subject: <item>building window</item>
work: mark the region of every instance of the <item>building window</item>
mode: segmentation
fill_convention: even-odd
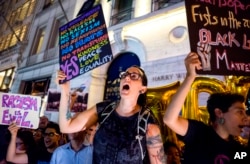
[[[35,0],[26,0],[22,5],[14,10],[13,9],[7,17],[6,15],[6,19],[2,25],[1,23],[1,29],[4,30],[8,30],[9,32],[10,26],[11,26],[15,32],[15,34],[14,35],[11,29],[11,33],[1,36],[0,41],[0,51],[2,51],[8,49],[8,48],[13,46],[16,45],[18,40],[17,37],[19,37],[19,38],[22,42],[24,38],[26,33],[27,28],[27,24],[23,24],[23,20],[27,17],[31,15],[34,11],[35,6],[36,2]],[[12,7],[15,8],[15,7],[16,6]]]
[[[35,0],[29,0],[16,10],[12,11],[11,15],[9,19],[10,24],[14,26],[21,25],[22,25],[22,21],[33,13],[35,6]]]
[[[9,21],[10,25],[14,25],[15,21],[16,17],[15,19],[16,13],[17,12],[12,12],[10,16]]]
[[[26,35],[27,29],[27,25],[23,25],[25,26],[22,26],[21,31],[19,37],[20,40],[23,41]]]
[[[9,69],[8,69],[0,72],[0,91],[3,92],[8,92],[12,84],[14,75],[14,67]]]
[[[59,27],[60,27],[68,22],[67,21],[64,17],[60,19],[58,19],[56,20],[52,31],[51,32],[50,38],[49,49],[55,47],[59,44]]]
[[[29,5],[30,4],[26,3],[21,7],[21,11],[20,14],[18,18],[21,20],[22,20],[26,17],[29,6]]]
[[[25,26],[27,25],[23,26],[15,30],[15,34],[9,34],[6,36],[1,37],[0,40],[0,51],[2,51],[8,48],[16,45],[18,41],[17,37],[22,41],[23,41],[27,30],[27,26]]]
[[[3,49],[7,49],[9,47],[11,38],[12,38],[12,34],[8,34],[6,37],[5,39],[4,37],[4,41],[3,46],[4,44]]]
[[[42,45],[44,40],[45,32],[45,27],[38,29],[37,33],[33,47],[32,55],[37,54],[41,52]]]
[[[27,94],[37,96],[45,96],[47,93],[50,83],[51,78],[49,76],[48,78],[36,79],[37,80],[24,81],[23,84],[24,88],[22,92],[23,94]]]
[[[35,0],[30,0],[29,2],[29,6],[26,17],[30,16],[33,12],[35,8],[36,2]],[[27,1],[27,3],[28,3],[28,2]]]
[[[133,0],[116,0],[112,3],[114,3],[112,10],[111,25],[115,25],[126,21],[131,19],[133,16],[133,10],[134,12],[133,5]]]
[[[1,36],[0,38],[0,51],[2,51],[4,46],[3,44],[4,44]]]
[[[15,31],[15,33],[16,35],[13,35],[10,42],[9,47],[11,47],[15,45],[16,45],[16,44],[18,40],[16,36],[17,35],[18,37],[20,34],[21,29],[19,29]]]
[[[35,0],[30,0],[25,3],[24,4],[21,8],[21,11],[19,17],[20,20],[24,20],[24,19],[32,14],[34,10],[35,4]]]
[[[180,2],[182,2],[185,0],[152,0],[152,11],[156,11],[170,6]]]

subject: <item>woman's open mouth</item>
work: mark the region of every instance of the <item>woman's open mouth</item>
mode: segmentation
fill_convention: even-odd
[[[122,88],[122,90],[129,90],[129,88],[130,88],[128,84],[125,84]]]

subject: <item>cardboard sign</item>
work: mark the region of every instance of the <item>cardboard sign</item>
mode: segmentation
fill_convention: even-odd
[[[16,122],[17,126],[27,128],[36,129],[38,128],[39,120],[39,115],[41,103],[41,97],[26,95],[3,93],[0,92],[0,124],[3,124],[8,125],[12,122]]]
[[[222,75],[250,75],[250,0],[237,0],[233,1],[229,0],[218,0],[214,1],[208,0],[185,0],[188,25],[191,51],[197,52],[201,60],[203,69],[197,73],[201,74]]]
[[[101,5],[97,5],[85,13],[81,15],[75,19],[59,28],[59,39],[60,55],[59,60],[60,68],[67,76],[67,80],[60,82],[62,83],[80,75],[106,63],[112,60],[113,58],[105,22]]]

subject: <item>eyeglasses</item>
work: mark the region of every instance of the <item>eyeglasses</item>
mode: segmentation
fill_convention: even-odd
[[[130,79],[133,80],[137,80],[142,76],[138,73],[132,72],[133,73],[125,72],[121,72],[119,76],[121,79],[125,79],[129,74]]]
[[[47,137],[52,137],[56,135],[58,135],[58,134],[54,132],[49,132],[51,133],[45,133],[44,132],[43,137],[49,136]]]

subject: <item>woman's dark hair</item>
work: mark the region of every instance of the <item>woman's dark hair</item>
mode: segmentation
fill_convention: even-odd
[[[217,107],[218,108],[224,113],[228,112],[228,110],[234,103],[239,102],[244,103],[245,101],[245,100],[244,96],[236,93],[232,93],[227,92],[223,93],[214,93],[209,96],[207,103],[207,109],[209,113],[211,122],[215,122],[216,118],[216,116],[214,111]]]
[[[18,130],[17,134],[17,138],[20,138],[23,142],[26,148],[27,153],[29,151],[35,150],[34,149],[36,148],[36,144],[34,139],[33,137],[33,133],[31,131],[27,130]]]
[[[147,98],[147,92],[142,93],[144,94],[140,94],[137,100],[137,104],[143,107],[145,106],[147,101],[146,102]],[[146,75],[143,69],[136,65],[131,66],[137,68],[138,68],[142,74],[141,73],[142,84],[143,86],[147,86],[148,84],[147,76]]]

